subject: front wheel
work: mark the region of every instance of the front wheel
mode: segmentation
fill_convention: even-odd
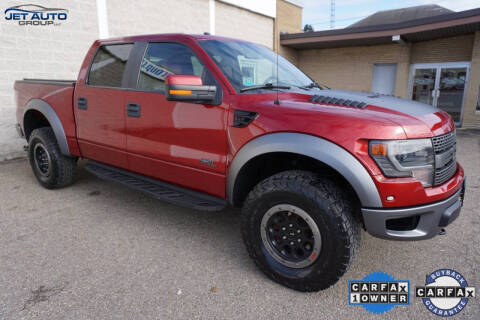
[[[33,130],[29,139],[29,160],[33,171],[39,183],[44,187],[48,189],[52,189],[64,187],[73,183],[77,166],[77,159],[73,157],[68,157],[61,154],[59,147],[52,128],[48,127],[44,127]]]
[[[249,255],[266,275],[278,283],[299,291],[318,291],[331,287],[347,271],[359,246],[360,232],[358,224],[354,219],[352,206],[342,190],[333,182],[314,173],[303,171],[285,171],[268,178],[258,184],[250,193],[245,202],[242,212],[242,233]]]

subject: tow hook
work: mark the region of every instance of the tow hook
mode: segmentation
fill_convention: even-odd
[[[27,151],[28,153],[29,147],[28,145],[24,145],[23,148],[23,149],[26,153]]]
[[[439,231],[438,235],[446,235],[447,232],[445,228],[443,228]]]

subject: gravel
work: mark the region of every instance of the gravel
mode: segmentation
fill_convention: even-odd
[[[243,245],[239,229],[238,210],[229,208],[219,213],[198,212],[169,205],[116,184],[99,180],[81,168],[76,184],[64,189],[52,191],[41,188],[35,180],[26,160],[0,163],[0,319],[279,319],[380,319],[361,307],[349,306],[347,300],[347,280],[359,279],[376,270],[388,272],[396,278],[410,280],[412,289],[411,306],[397,307],[387,313],[390,319],[439,319],[426,309],[421,300],[413,297],[413,286],[424,284],[426,274],[440,268],[452,268],[463,274],[470,286],[479,288],[480,262],[479,202],[480,196],[480,136],[478,132],[458,130],[458,158],[468,177],[465,204],[460,216],[447,230],[447,235],[420,242],[399,242],[376,239],[363,232],[360,252],[351,268],[335,286],[322,292],[305,294],[285,288],[267,279],[250,260]],[[472,299],[456,319],[480,319],[480,303],[478,298]]]

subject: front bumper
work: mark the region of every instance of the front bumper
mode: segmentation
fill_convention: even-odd
[[[458,216],[463,205],[463,201],[465,190],[465,179],[461,188],[448,198],[435,203],[419,206],[397,209],[370,209],[362,208],[363,219],[367,231],[374,236],[386,239],[397,240],[419,240],[431,238],[438,234],[441,230],[455,220]],[[403,222],[410,221],[411,223],[410,227]],[[403,223],[395,224],[397,221]]]

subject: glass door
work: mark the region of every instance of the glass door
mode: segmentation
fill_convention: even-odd
[[[413,100],[432,105],[434,105],[435,91],[435,87],[437,68],[430,68],[420,69],[420,68],[414,70],[413,86],[412,91],[412,98]]]
[[[468,62],[456,62],[454,63],[424,64],[415,64],[411,67],[409,91],[411,99],[437,107],[445,111],[451,115],[457,127],[461,125],[465,92],[470,63]]]
[[[437,107],[449,113],[452,117],[455,123],[460,123],[462,118],[462,113],[463,99],[465,88],[467,69],[468,68],[465,67],[461,68],[442,68],[441,70],[437,94]]]

